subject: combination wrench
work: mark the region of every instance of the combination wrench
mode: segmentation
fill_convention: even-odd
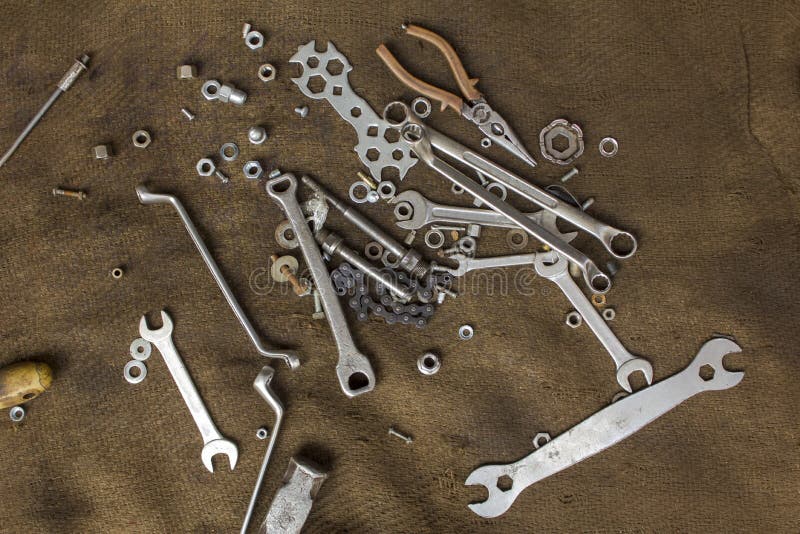
[[[315,238],[306,221],[296,196],[297,180],[292,174],[284,174],[266,182],[266,191],[283,210],[292,227],[319,294],[338,349],[339,357],[336,369],[341,388],[349,398],[371,391],[375,384],[375,376],[368,358],[357,349],[353,340],[338,296],[332,284],[330,276]]]
[[[146,316],[141,317],[139,330],[141,338],[154,344],[161,354],[201,434],[204,444],[201,456],[203,464],[210,472],[214,472],[212,457],[218,454],[225,454],[229,459],[231,471],[235,467],[238,457],[238,450],[235,444],[222,436],[216,427],[172,340],[173,323],[167,312],[161,310],[162,327],[152,331],[148,326]]]
[[[283,360],[292,369],[296,369],[300,364],[298,356],[292,351],[270,351],[264,347],[255,329],[236,298],[222,273],[205,244],[183,205],[174,195],[152,193],[143,185],[138,185],[136,189],[137,196],[142,204],[171,204],[178,213],[191,238],[232,310],[260,355],[270,358]]]
[[[446,272],[458,277],[462,276],[471,271],[485,269],[509,267],[525,265],[531,265],[539,253],[529,253],[527,254],[511,255],[495,257],[474,258],[461,254],[455,254],[447,258],[458,263],[458,268],[452,268],[440,265],[435,265],[434,270],[442,272]]]
[[[438,204],[431,201],[415,190],[407,190],[396,195],[389,203],[395,205],[395,215],[408,211],[407,215],[398,218],[396,225],[402,229],[415,230],[430,224],[438,223],[459,224],[463,225],[476,224],[483,226],[507,228],[514,228],[518,226],[501,214],[490,209],[470,208]],[[557,216],[546,210],[540,210],[536,212],[523,214],[535,223],[541,226],[566,242],[572,241],[577,234],[577,232],[561,233],[556,224]]]
[[[558,286],[614,360],[616,367],[616,381],[627,391],[631,393],[630,376],[637,371],[642,372],[648,384],[651,384],[653,376],[652,365],[645,359],[632,355],[622,344],[598,311],[571,277],[569,273],[569,263],[566,259],[554,252],[537,254],[533,262],[537,274],[553,282]]]
[[[531,485],[582,461],[612,446],[628,437],[693,396],[704,391],[722,390],[734,387],[742,380],[744,373],[728,371],[723,364],[724,355],[742,350],[737,344],[726,338],[714,338],[704,344],[692,362],[681,372],[614,402],[564,433],[542,445],[525,457],[514,463],[481,466],[472,472],[465,481],[465,485],[482,485],[488,490],[488,497],[485,501],[468,505],[471,510],[482,517],[491,518],[501,515],[509,509],[522,491]],[[714,370],[712,378],[704,378],[701,372],[702,367],[709,367]]]

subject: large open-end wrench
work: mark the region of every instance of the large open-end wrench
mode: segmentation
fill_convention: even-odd
[[[368,358],[357,349],[353,340],[338,296],[332,284],[330,276],[315,238],[310,229],[302,212],[296,196],[297,180],[292,174],[284,174],[266,182],[266,191],[283,210],[292,227],[319,294],[339,352],[339,359],[336,369],[341,388],[349,398],[371,391],[375,384],[375,376]]]
[[[649,385],[653,377],[652,365],[647,360],[633,355],[625,348],[600,314],[569,274],[568,261],[556,253],[550,252],[537,255],[533,263],[537,274],[553,282],[558,286],[614,360],[616,367],[616,378],[618,382],[626,391],[631,392],[630,377],[634,372],[641,371]]]
[[[235,444],[222,436],[216,427],[172,340],[173,322],[167,313],[161,310],[162,327],[156,330],[149,329],[146,317],[142,317],[140,321],[140,336],[155,345],[161,354],[201,434],[204,444],[201,456],[203,464],[210,472],[214,472],[212,457],[218,454],[225,454],[229,459],[231,471],[238,461],[238,450]]]
[[[387,116],[391,106],[396,104],[405,108],[407,119],[400,130],[401,138],[409,144],[416,155],[431,168],[452,183],[457,185],[492,209],[513,222],[536,239],[562,254],[579,267],[589,288],[596,293],[605,293],[611,288],[611,279],[585,254],[534,222],[517,209],[488,191],[457,169],[434,154],[427,132],[427,127],[417,119],[412,117],[404,103],[398,102],[387,106]]]
[[[136,189],[137,196],[142,204],[171,204],[178,213],[191,238],[232,310],[247,334],[258,353],[265,357],[283,360],[292,369],[299,367],[299,359],[294,351],[283,351],[269,350],[264,347],[255,329],[239,303],[188,214],[180,201],[173,195],[152,193],[143,185],[138,185]]]
[[[410,210],[409,218],[396,221],[398,227],[408,230],[416,230],[433,223],[466,224],[477,224],[483,226],[509,228],[516,228],[517,225],[498,212],[488,209],[463,207],[438,204],[431,201],[415,190],[408,190],[400,193],[390,200],[389,204],[396,204],[395,212],[401,207]],[[530,219],[566,242],[572,241],[577,234],[577,232],[561,233],[556,224],[557,216],[546,210],[540,210],[536,212],[523,214]]]
[[[485,465],[474,470],[465,481],[465,485],[483,485],[488,491],[488,497],[485,501],[468,505],[472,511],[485,518],[497,517],[508,510],[522,491],[533,484],[582,461],[606,449],[623,440],[693,396],[704,391],[728,389],[738,384],[744,376],[744,372],[732,372],[724,368],[723,358],[726,354],[738,352],[742,349],[731,340],[724,338],[715,338],[706,342],[686,369],[668,378],[621,399],[601,410],[568,431],[551,440],[517,462],[503,465]],[[704,367],[709,367],[714,370],[711,378],[703,377],[700,369]]]

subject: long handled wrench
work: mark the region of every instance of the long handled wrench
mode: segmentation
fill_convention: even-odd
[[[201,434],[204,444],[201,456],[203,464],[210,472],[214,472],[212,457],[218,454],[228,455],[231,471],[235,467],[238,457],[238,450],[235,444],[222,436],[216,427],[172,340],[173,322],[167,313],[161,310],[162,324],[161,328],[152,331],[148,326],[146,317],[142,317],[140,323],[140,337],[156,345],[164,360]]]
[[[508,510],[522,491],[531,485],[582,461],[623,440],[693,396],[704,391],[728,389],[736,385],[743,379],[744,373],[727,371],[722,363],[724,355],[742,350],[737,344],[727,338],[715,338],[706,342],[686,369],[668,378],[621,399],[591,416],[568,431],[543,445],[527,456],[516,462],[503,465],[485,465],[474,470],[465,481],[465,485],[483,485],[488,491],[488,497],[484,502],[469,504],[470,509],[478,515],[488,518],[497,517]],[[713,369],[712,378],[703,378],[700,371],[704,366]]]
[[[371,391],[375,384],[375,376],[368,358],[358,350],[352,337],[338,296],[332,284],[330,276],[315,238],[308,225],[296,196],[297,180],[292,174],[284,174],[268,181],[266,185],[267,192],[283,210],[292,227],[318,291],[339,352],[339,358],[336,369],[341,388],[349,398]]]
[[[292,369],[296,369],[300,364],[298,356],[292,351],[270,351],[264,347],[255,329],[236,298],[218,266],[209,251],[183,205],[174,195],[152,193],[143,185],[138,185],[136,189],[137,196],[142,204],[171,204],[178,213],[191,238],[194,243],[232,310],[260,355],[270,358],[283,360]]]
[[[600,314],[569,274],[567,260],[555,253],[550,252],[537,255],[533,262],[537,274],[555,283],[575,308],[598,339],[614,360],[616,367],[616,378],[618,382],[626,391],[631,392],[630,377],[634,372],[641,371],[649,385],[653,377],[652,366],[647,360],[633,355],[625,348]]]

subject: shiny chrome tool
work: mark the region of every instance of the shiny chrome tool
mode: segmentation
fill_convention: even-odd
[[[174,195],[152,193],[143,185],[138,185],[136,189],[137,195],[141,203],[146,205],[163,203],[172,205],[177,211],[189,234],[229,305],[255,347],[258,353],[265,357],[283,360],[291,369],[296,369],[300,364],[298,356],[292,351],[269,351],[262,344],[255,329],[236,298],[189,216],[182,204]]]
[[[464,99],[455,94],[431,85],[415,77],[406,70],[382,43],[376,50],[378,55],[392,72],[403,84],[425,96],[440,102],[442,111],[449,108],[461,114],[461,116],[475,124],[490,142],[484,145],[496,144],[502,147],[534,168],[537,164],[517,136],[505,120],[487,104],[481,93],[475,87],[479,79],[469,77],[453,47],[442,37],[431,31],[415,25],[408,25],[403,28],[410,35],[431,43],[442,52],[446,59]]]
[[[1,168],[12,155],[59,97],[70,88],[79,76],[86,70],[89,59],[89,55],[82,55],[80,59],[76,59],[74,63],[58,83],[57,87],[50,97],[26,126],[22,132],[7,151],[0,159],[0,166]]]
[[[693,396],[704,391],[728,389],[738,384],[744,376],[744,372],[732,372],[724,368],[723,359],[726,354],[738,352],[742,349],[730,339],[715,338],[705,343],[688,367],[675,375],[618,400],[554,439],[535,440],[538,447],[534,452],[514,463],[482,466],[473,471],[465,481],[465,485],[483,485],[488,491],[488,497],[485,501],[468,505],[472,511],[485,518],[497,517],[508,510],[522,491],[531,485],[582,461],[618,443]]]

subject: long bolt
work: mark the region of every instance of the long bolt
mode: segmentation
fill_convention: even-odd
[[[86,70],[89,59],[89,55],[82,55],[81,58],[76,60],[59,82],[55,91],[31,120],[16,140],[0,160],[0,168],[9,159],[61,94],[68,90],[82,72]]]
[[[63,196],[67,197],[76,198],[80,200],[84,200],[87,196],[85,192],[81,191],[66,190],[59,188],[54,188],[52,192],[54,196]]]
[[[577,168],[573,168],[564,175],[562,176],[560,180],[562,183],[566,182],[579,173],[578,169]]]
[[[320,320],[325,318],[325,314],[323,309],[321,300],[321,296],[318,290],[314,288],[313,292],[314,302],[314,307],[315,309],[312,315],[312,319],[316,320]]]
[[[586,211],[595,201],[594,197],[589,197],[582,203],[581,207],[583,211]]]
[[[413,442],[413,438],[412,438],[401,433],[396,430],[392,427],[390,427],[387,434],[395,436],[401,439],[407,443],[405,444],[410,444]]]
[[[225,175],[222,171],[218,170],[215,171],[215,176],[216,176],[220,179],[221,183],[225,184],[229,183],[229,177]]]
[[[300,296],[304,295],[308,293],[308,287],[301,283],[296,276],[287,265],[283,265],[279,271],[286,277],[288,281],[291,285],[296,295]],[[280,258],[276,253],[271,256],[271,261],[275,262]]]
[[[373,178],[365,173],[361,171],[358,171],[357,174],[358,178],[362,180],[365,183],[372,189],[376,189],[377,188],[377,184]]]
[[[189,121],[192,121],[195,117],[195,116],[192,112],[185,108],[181,108],[181,112],[186,116]]]

